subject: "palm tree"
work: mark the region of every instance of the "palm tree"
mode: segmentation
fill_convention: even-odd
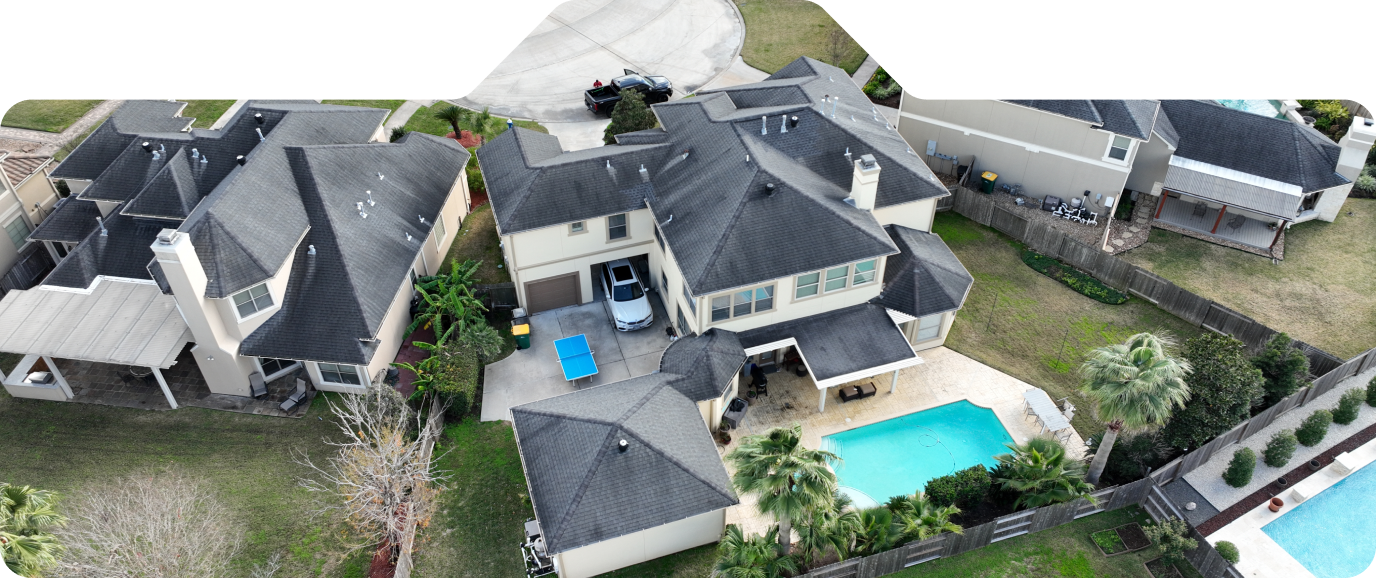
[[[852,553],[858,556],[867,556],[880,553],[891,549],[901,542],[903,536],[902,529],[895,519],[893,514],[888,508],[880,506],[863,510],[859,513],[860,529],[855,538]]]
[[[1105,423],[1106,429],[1086,477],[1088,483],[1097,484],[1119,433],[1146,430],[1161,426],[1169,419],[1174,408],[1182,407],[1190,397],[1189,387],[1183,379],[1192,370],[1187,360],[1176,360],[1170,355],[1174,343],[1168,338],[1155,336],[1149,333],[1140,333],[1129,338],[1125,343],[1098,348],[1091,352],[1080,371],[1084,381],[1082,391],[1091,400],[1096,417]]]
[[[827,505],[837,487],[835,475],[828,467],[827,461],[840,459],[828,451],[808,449],[801,444],[802,426],[795,422],[792,426],[772,429],[764,435],[746,437],[726,458],[735,470],[732,481],[739,493],[756,495],[758,501],[757,506],[762,513],[773,515],[779,523],[778,537],[784,553],[788,553],[791,539],[791,520],[804,518],[820,507]]]
[[[860,518],[856,511],[849,509],[852,500],[846,495],[836,490],[833,495],[831,506],[818,508],[795,528],[800,537],[798,543],[804,565],[810,567],[819,559],[826,557],[829,551],[836,553],[839,561],[845,559],[860,528]]]
[[[52,528],[65,525],[68,520],[55,510],[56,495],[49,490],[38,490],[28,486],[14,486],[0,481],[0,556],[9,570],[20,575],[35,576],[45,568],[55,564],[62,547],[48,531]]]
[[[911,495],[897,497],[889,502],[888,507],[893,511],[902,530],[903,539],[909,541],[920,541],[947,532],[963,534],[963,527],[950,521],[950,517],[962,511],[955,506],[938,506],[931,502],[920,490],[919,491]]]
[[[466,120],[471,113],[467,110],[455,105],[451,105],[434,111],[434,118],[448,122],[452,128],[456,139],[460,136],[460,124]]]
[[[1004,488],[1020,493],[1015,503],[1016,508],[1028,507],[1032,508],[1069,501],[1083,497],[1094,504],[1095,500],[1090,494],[1094,488],[1084,480],[1084,463],[1067,457],[1064,446],[1057,440],[1046,437],[1036,437],[1021,445],[1007,444],[1012,453],[995,456],[1000,463],[994,472],[994,480],[1002,483]]]
[[[725,533],[718,546],[719,558],[713,569],[713,576],[727,578],[779,578],[797,573],[798,567],[795,559],[783,551],[783,546],[777,543],[777,528],[771,528],[766,535],[751,534],[748,539],[737,525],[727,525]]]

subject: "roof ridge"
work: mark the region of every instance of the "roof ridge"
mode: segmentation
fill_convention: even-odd
[[[297,185],[298,194],[302,199],[307,221],[307,231],[297,243],[301,242],[314,226],[310,217],[311,211],[305,204],[307,196],[321,207],[323,230],[319,241],[324,247],[326,254],[333,253],[333,257],[340,262],[343,276],[346,282],[343,284],[349,292],[349,303],[357,310],[357,319],[361,322],[365,333],[369,333],[363,308],[352,271],[343,264],[343,255],[329,210],[322,210],[325,202],[320,193],[304,146],[289,146],[283,148],[293,179]]]
[[[763,170],[759,165],[755,164],[754,174],[745,183],[745,191],[741,192],[736,206],[730,218],[722,229],[723,233],[716,238],[713,248],[704,261],[704,267],[698,274],[695,280],[699,285],[704,282],[705,277],[723,250],[730,231],[734,229],[735,225],[739,220],[747,202],[747,196],[749,187]],[[685,280],[688,274],[684,274]]]

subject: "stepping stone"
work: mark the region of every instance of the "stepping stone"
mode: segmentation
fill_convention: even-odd
[[[1125,244],[1125,241],[1122,239],[1113,239],[1112,242],[1115,245],[1121,246]]]
[[[1145,224],[1147,223],[1147,219],[1143,218],[1138,218],[1133,221],[1140,224]]]
[[[1135,233],[1140,231],[1140,228],[1136,226],[1129,226],[1128,231]]]

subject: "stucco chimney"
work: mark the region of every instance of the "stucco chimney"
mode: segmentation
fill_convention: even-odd
[[[213,304],[203,296],[207,285],[207,276],[189,236],[173,229],[162,229],[150,247],[176,300],[177,306],[195,341],[194,357],[212,393],[246,396],[250,395],[246,374],[236,356],[237,344],[227,333]]]
[[[865,154],[853,163],[854,167],[852,186],[850,196],[847,200],[856,207],[863,210],[872,211],[875,205],[880,168],[873,155]]]
[[[1339,141],[1342,148],[1336,169],[1338,173],[1355,182],[1362,170],[1368,153],[1376,140],[1376,123],[1371,119],[1353,116],[1352,124],[1345,136]]]

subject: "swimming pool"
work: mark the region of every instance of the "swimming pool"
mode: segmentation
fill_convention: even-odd
[[[1259,115],[1280,118],[1285,116],[1281,113],[1282,105],[1280,101],[1264,99],[1243,99],[1227,100],[1222,99],[1214,101],[1226,107],[1253,113]]]
[[[1318,578],[1352,578],[1372,566],[1376,554],[1376,502],[1370,498],[1376,494],[1376,466],[1368,465],[1295,507],[1292,511],[1263,526],[1262,530],[1295,559]]]
[[[979,464],[991,467],[997,463],[993,456],[1009,452],[1005,444],[1014,442],[993,411],[963,400],[930,409],[823,437],[822,447],[842,457],[842,462],[833,465],[843,492],[851,496],[857,507],[869,507],[883,503],[891,496],[910,494],[923,488],[928,480]]]

